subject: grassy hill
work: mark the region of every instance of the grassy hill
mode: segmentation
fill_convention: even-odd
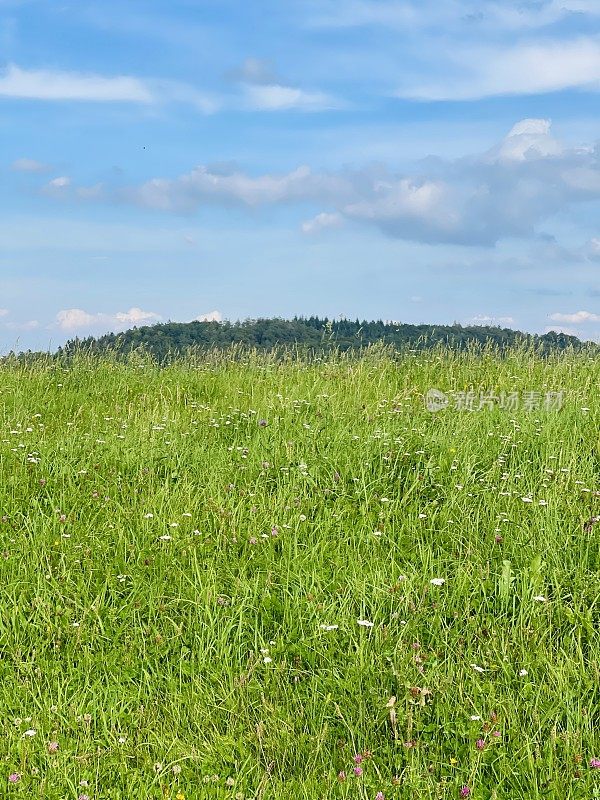
[[[426,349],[441,345],[458,350],[469,348],[490,346],[500,350],[519,345],[533,348],[542,353],[572,348],[579,349],[585,346],[575,337],[553,332],[540,336],[497,327],[417,325],[395,323],[310,318],[278,319],[261,319],[236,322],[215,322],[167,323],[134,328],[123,333],[109,334],[96,338],[74,339],[60,349],[60,353],[68,355],[81,350],[93,353],[104,353],[109,351],[123,355],[142,348],[161,362],[192,350],[197,351],[226,348],[233,346],[263,350],[274,350],[293,347],[302,354],[319,354],[331,351],[360,350],[379,343],[399,349]]]

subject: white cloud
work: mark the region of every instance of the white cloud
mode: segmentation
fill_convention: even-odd
[[[0,317],[4,317],[6,316],[10,313],[8,309],[4,308],[0,308]]]
[[[540,0],[534,3],[525,3],[520,0],[347,0],[341,4],[338,0],[313,0],[309,5],[309,24],[313,26],[339,28],[349,27],[380,26],[402,31],[427,30],[442,30],[446,32],[458,29],[463,31],[472,29],[475,34],[488,31],[496,33],[538,29],[553,24],[574,13],[593,15],[600,15],[600,8],[596,0]]]
[[[145,311],[137,307],[132,307],[126,312],[117,312],[114,317],[117,322],[125,324],[139,325],[140,324],[152,322],[161,319],[161,315],[150,311]]]
[[[68,188],[71,184],[71,179],[67,176],[60,176],[54,179],[53,179],[46,185],[45,189],[53,191],[54,190],[59,190]]]
[[[515,325],[515,319],[510,316],[500,316],[496,317],[484,314],[480,314],[471,318],[467,323],[468,325],[479,326],[488,326],[503,327]]]
[[[270,64],[263,60],[248,57],[239,68],[230,73],[231,78],[241,84],[243,92],[245,107],[250,110],[269,111],[279,111],[294,110],[308,112],[312,112],[335,109],[342,107],[342,102],[320,91],[309,91],[290,85],[278,76]]]
[[[221,322],[223,319],[222,313],[218,310],[214,310],[205,314],[202,314],[194,318],[192,321],[205,322]]]
[[[101,102],[124,102],[151,103],[154,99],[152,93],[142,81],[128,76],[106,77],[98,75],[48,70],[25,70],[11,63],[0,77],[0,96],[58,101],[63,100]]]
[[[205,114],[214,113],[220,106],[220,102],[206,93],[200,91],[192,86],[178,82],[162,80],[144,80],[131,76],[110,76],[44,69],[24,69],[14,64],[9,64],[0,74],[0,97],[5,97],[46,101],[123,102],[151,105],[164,102],[190,105]]]
[[[76,308],[67,309],[59,311],[56,316],[56,325],[64,331],[74,331],[82,329],[91,329],[101,327],[107,328],[113,325],[116,329],[155,322],[161,319],[161,315],[150,311],[145,311],[135,306],[124,312],[118,312],[112,315],[104,313],[90,313],[82,309]]]
[[[546,119],[525,119],[515,125],[498,147],[494,148],[490,151],[488,160],[521,161],[537,158],[546,158],[550,156],[559,156],[562,152],[562,145],[550,135],[551,121]]]
[[[544,333],[556,332],[557,333],[562,333],[566,335],[575,336],[582,339],[580,332],[576,329],[571,327],[557,326],[545,326]]]
[[[568,314],[562,313],[554,313],[549,315],[549,319],[558,322],[571,323],[594,322],[600,322],[600,315],[592,312],[582,310],[577,312]]]
[[[56,316],[56,322],[60,328],[67,331],[87,327],[91,327],[99,322],[103,315],[94,314],[90,314],[81,309],[74,308],[59,311]]]
[[[587,244],[584,249],[586,257],[590,260],[600,260],[600,238],[592,238]]]
[[[398,97],[431,101],[470,100],[506,95],[527,95],[554,92],[573,88],[600,91],[600,41],[591,37],[582,37],[575,40],[546,41],[522,43],[507,48],[467,46],[455,50],[442,60],[443,72],[431,82],[420,84],[408,83],[397,92]]]
[[[230,76],[233,80],[248,84],[269,85],[277,84],[280,80],[278,76],[270,63],[265,60],[250,57],[245,59],[240,67],[230,72]]]
[[[28,172],[32,172],[34,173],[47,171],[49,169],[48,165],[33,159],[27,158],[22,158],[15,160],[11,166],[14,171]]]
[[[266,111],[296,110],[307,111],[320,111],[339,108],[341,103],[323,92],[309,92],[298,88],[276,84],[270,85],[249,85],[245,87],[246,105],[252,109]]]
[[[513,126],[499,144],[485,152],[452,160],[428,159],[410,174],[396,172],[380,164],[352,171],[317,172],[304,165],[288,173],[252,176],[235,167],[215,168],[200,166],[175,179],[155,178],[139,186],[122,189],[104,189],[88,199],[124,202],[167,212],[190,213],[205,205],[241,206],[256,208],[267,205],[311,204],[330,209],[305,222],[303,228],[305,234],[349,220],[375,226],[392,237],[428,243],[450,243],[466,245],[491,245],[505,237],[533,237],[542,222],[578,203],[600,200],[600,164],[598,147],[566,145],[553,137],[549,120],[525,119]],[[581,261],[594,256],[596,247],[592,246],[587,256],[582,250],[577,257]],[[83,199],[82,190],[74,189],[67,196]]]
[[[322,212],[313,218],[302,223],[301,229],[304,234],[311,235],[326,229],[337,228],[343,225],[343,217],[338,213],[332,213]]]
[[[287,174],[252,177],[239,171],[224,172],[212,170],[205,166],[199,166],[187,174],[173,180],[157,178],[125,193],[125,198],[143,206],[170,211],[191,211],[201,205],[209,203],[238,204],[253,207],[262,205],[311,199],[321,200],[327,197],[343,195],[348,189],[347,182],[341,177],[320,173],[314,173],[305,165]]]
[[[22,322],[9,322],[3,323],[3,327],[9,330],[18,331],[28,331],[36,329],[40,326],[39,320],[29,320]]]

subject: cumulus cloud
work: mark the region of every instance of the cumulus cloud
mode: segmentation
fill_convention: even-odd
[[[107,328],[112,326],[117,329],[155,322],[161,319],[161,315],[150,311],[145,311],[135,306],[124,312],[118,312],[114,314],[98,313],[90,313],[82,309],[77,308],[65,309],[58,312],[56,316],[56,324],[62,331],[74,331],[84,329],[93,329],[101,327]]]
[[[67,331],[87,327],[91,327],[99,322],[104,315],[96,314],[91,314],[81,309],[73,308],[59,311],[56,316],[56,321],[59,328]]]
[[[207,322],[221,322],[223,319],[222,312],[215,310],[195,317],[192,321]]]
[[[549,315],[549,319],[558,322],[571,323],[600,322],[600,315],[592,312],[582,310],[574,313],[554,313]]]
[[[132,307],[126,312],[117,312],[115,315],[115,319],[118,323],[137,325],[156,321],[160,319],[162,315],[149,311],[145,311],[137,307]]]
[[[200,166],[177,178],[155,178],[139,186],[97,192],[99,196],[86,199],[109,199],[168,212],[191,213],[206,205],[240,206],[250,208],[286,204],[314,204],[317,215],[302,226],[305,233],[350,221],[374,226],[392,237],[428,243],[450,243],[466,245],[492,245],[505,237],[532,237],[544,221],[575,204],[600,199],[600,146],[573,146],[564,144],[553,136],[549,119],[526,119],[514,125],[499,143],[485,152],[453,160],[428,158],[410,173],[399,173],[382,165],[353,170],[315,171],[306,166],[281,174],[250,175],[235,166],[216,168]],[[81,190],[57,187],[56,193],[68,191],[82,199]],[[579,254],[578,259],[595,257],[597,246],[592,244],[588,255]]]
[[[431,101],[464,101],[504,95],[525,95],[554,92],[574,88],[600,91],[600,40],[590,37],[582,37],[569,41],[546,41],[522,43],[507,47],[463,47],[448,56],[438,77],[424,84],[408,83],[396,92],[399,97]]]

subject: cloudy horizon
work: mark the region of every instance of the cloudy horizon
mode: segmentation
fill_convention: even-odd
[[[5,188],[0,226],[0,349],[48,349],[72,338],[158,322],[314,315],[443,324],[493,324],[541,334],[553,329],[600,342],[600,125],[595,112],[600,91],[600,5],[594,0],[478,0],[350,0],[297,0],[248,6],[232,0],[199,0],[51,3],[41,0],[0,0],[0,105],[4,142],[0,170]]]

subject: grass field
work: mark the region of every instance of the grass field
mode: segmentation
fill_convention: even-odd
[[[199,798],[286,800],[438,798],[586,798],[600,794],[600,645],[598,636],[600,497],[600,363],[584,353],[540,360],[531,353],[490,354],[410,353],[395,359],[377,349],[363,357],[279,363],[262,356],[183,361],[161,370],[151,364],[81,358],[66,369],[48,362],[4,364],[0,372],[0,505],[1,523],[0,706],[3,725],[0,797],[64,799]],[[562,409],[501,408],[426,410],[422,396],[430,388],[455,391],[564,392]]]

